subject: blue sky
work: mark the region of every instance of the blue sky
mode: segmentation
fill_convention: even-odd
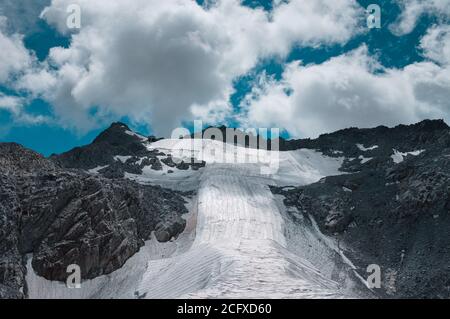
[[[189,78],[184,81],[196,83],[186,85],[190,92],[181,92],[184,87],[183,82],[178,83],[177,74],[180,78],[184,73],[178,70],[189,63],[199,67],[192,72],[187,65],[186,68],[187,76],[193,74],[196,78],[202,75],[198,68],[207,68],[210,62],[212,66],[223,64],[232,68],[236,65],[234,60],[227,60],[215,55],[211,58],[203,52],[199,55],[195,49],[190,52],[188,47],[182,56],[178,53],[164,51],[172,58],[181,60],[167,62],[168,68],[164,68],[161,74],[155,71],[155,78],[151,76],[148,82],[156,84],[142,91],[134,91],[133,87],[128,88],[124,87],[124,94],[134,94],[129,113],[127,109],[127,100],[121,100],[122,96],[110,97],[115,93],[120,94],[117,89],[122,84],[113,82],[109,85],[114,88],[113,92],[105,92],[103,96],[98,96],[94,86],[92,90],[82,87],[83,94],[77,100],[81,105],[73,105],[77,110],[73,120],[67,115],[64,103],[76,103],[70,100],[65,100],[61,97],[53,97],[53,90],[63,90],[59,87],[53,88],[57,83],[66,80],[62,75],[63,64],[54,65],[48,62],[50,49],[57,47],[65,48],[69,52],[83,52],[90,50],[89,46],[80,39],[73,41],[73,37],[81,37],[84,33],[83,27],[78,33],[64,32],[58,24],[57,15],[53,15],[51,9],[48,17],[39,18],[40,13],[51,1],[37,1],[36,7],[27,9],[27,19],[23,19],[20,15],[23,10],[18,10],[11,1],[1,10],[2,3],[0,6],[0,15],[6,16],[8,22],[3,32],[5,36],[13,38],[14,35],[21,35],[24,48],[29,52],[32,62],[28,64],[27,69],[22,69],[16,73],[11,72],[6,80],[0,81],[0,91],[3,97],[14,97],[21,101],[20,110],[13,112],[11,107],[0,107],[0,142],[18,142],[45,155],[66,151],[76,146],[89,143],[102,130],[108,126],[111,121],[122,121],[128,124],[134,129],[146,134],[150,134],[167,135],[167,133],[160,124],[167,120],[165,126],[176,125],[166,119],[181,110],[180,101],[191,100],[195,103],[190,103],[183,108],[177,121],[189,127],[192,119],[197,118],[204,119],[205,123],[220,124],[224,123],[233,126],[243,126],[256,127],[257,125],[276,126],[284,130],[284,136],[306,137],[315,135],[339,128],[340,125],[370,126],[374,124],[383,124],[385,118],[387,124],[395,124],[395,122],[409,122],[427,117],[445,117],[447,110],[442,109],[449,105],[442,102],[449,90],[447,82],[431,83],[429,78],[424,78],[422,87],[415,83],[410,86],[419,93],[412,93],[417,99],[417,106],[414,110],[401,111],[408,114],[403,117],[396,111],[388,111],[383,108],[384,104],[395,104],[397,100],[387,100],[381,107],[377,105],[368,105],[367,117],[374,113],[377,121],[373,122],[364,120],[364,110],[349,104],[355,94],[352,88],[342,88],[343,83],[337,83],[335,78],[328,76],[332,72],[346,72],[346,67],[338,68],[341,64],[349,63],[349,68],[355,66],[355,73],[349,73],[350,82],[353,75],[369,78],[368,83],[379,82],[373,84],[373,88],[367,87],[368,92],[373,92],[378,86],[389,85],[384,82],[389,81],[397,85],[399,79],[414,77],[409,74],[421,71],[425,74],[424,68],[431,68],[432,72],[437,72],[435,77],[444,76],[448,70],[445,64],[448,60],[446,48],[436,47],[430,45],[437,45],[430,30],[434,28],[443,28],[443,32],[439,32],[439,36],[447,36],[448,16],[439,11],[443,8],[438,4],[434,7],[422,8],[423,12],[412,22],[413,26],[408,28],[408,21],[403,21],[407,30],[395,31],[397,26],[402,26],[400,19],[406,19],[404,15],[408,7],[396,0],[360,0],[356,2],[361,8],[365,8],[370,4],[374,3],[379,4],[382,10],[382,28],[368,30],[360,21],[353,26],[348,24],[342,26],[343,34],[347,31],[348,35],[321,33],[315,32],[315,26],[311,24],[311,33],[317,33],[316,38],[309,38],[307,30],[288,38],[289,51],[280,53],[278,49],[269,46],[260,50],[264,53],[256,53],[247,57],[242,55],[242,60],[250,60],[229,74],[221,69],[217,71],[225,74],[218,77],[205,71],[205,81]],[[333,88],[320,87],[318,95],[322,92],[327,92],[330,100],[344,101],[345,107],[354,109],[353,113],[358,112],[362,114],[355,114],[355,119],[350,118],[337,120],[337,127],[327,123],[333,120],[324,119],[324,117],[333,117],[336,111],[327,109],[316,113],[312,110],[305,107],[304,103],[315,103],[308,94],[307,90],[312,90],[318,86],[315,82],[315,74],[321,74],[322,70],[326,70],[323,80],[320,80],[320,86],[328,85]],[[235,50],[241,50],[242,41],[246,47],[253,33],[236,44],[229,45],[228,40],[221,34],[207,33],[203,34],[203,28],[189,34],[199,34],[203,41],[211,41],[212,49],[217,49],[218,55],[227,55],[228,46],[236,45]],[[53,86],[44,93],[33,84],[32,88],[28,87],[24,89],[22,83],[26,83],[26,78],[21,78],[28,73],[38,73],[44,69],[50,74],[55,76],[56,80],[52,82]],[[145,59],[163,59],[164,55],[160,56],[160,52],[149,44],[141,47],[140,36],[133,40],[133,36],[128,35],[125,42],[133,46],[133,42],[128,41],[137,41],[134,49],[138,52],[125,59],[139,59],[141,52],[149,52]],[[166,11],[161,10],[161,15],[171,12],[176,18],[179,14],[179,21],[189,20],[185,16],[191,12],[196,15],[194,21],[189,23],[189,27],[195,29],[195,23],[202,23],[203,15],[207,24],[211,21],[196,8],[190,8],[188,13],[181,13],[173,6],[167,6]],[[270,0],[248,0],[243,2],[241,6],[247,6],[253,10],[263,11],[269,16],[273,13],[277,5]],[[178,31],[171,30],[181,22],[176,22],[172,25],[162,24],[158,27],[163,30],[162,34],[168,38],[160,40],[169,43],[179,36]],[[105,26],[94,19],[95,15],[102,16],[103,12],[92,12],[90,8],[86,8],[86,23],[99,28]],[[428,94],[443,97],[436,102],[444,105],[435,110],[428,112],[426,103],[432,103],[436,100],[427,101],[423,96]],[[378,65],[365,74],[367,66],[353,65],[350,61],[358,59],[364,60],[368,58],[373,59]],[[146,74],[133,73],[131,80],[138,87],[147,81]],[[226,20],[226,15],[218,11],[218,20],[225,19],[215,32],[219,32],[230,25]],[[148,95],[141,93],[152,91],[154,86],[163,91]],[[251,51],[260,44],[256,43],[248,46],[244,52]],[[223,37],[225,42],[216,48],[212,46]],[[217,91],[215,95],[208,96],[200,91]],[[420,65],[419,71],[409,70],[411,65]],[[172,76],[166,72],[171,69],[173,65],[177,68]],[[25,5],[26,0],[17,0],[16,6]],[[283,106],[293,114],[286,114],[277,103]],[[205,12],[211,9],[202,2],[198,1],[204,8]],[[426,41],[426,46],[421,45],[421,40],[425,37],[431,41]],[[193,104],[195,104],[198,111],[189,113]],[[345,99],[341,100],[341,96],[337,97],[333,96],[337,92],[344,95]],[[144,95],[142,100],[134,100],[134,96]],[[288,26],[281,25],[280,30],[290,30]],[[273,41],[283,38],[284,34],[280,33]],[[165,85],[159,88],[158,76]],[[169,90],[170,84],[174,82],[173,93]],[[118,53],[114,61],[122,61]],[[148,36],[154,31],[150,30],[142,36]],[[302,19],[306,18],[299,14],[295,19]],[[310,122],[302,122],[303,118],[308,118]],[[296,124],[300,125],[305,129],[297,129]],[[23,120],[24,115],[33,120]],[[257,37],[259,30],[252,30]],[[406,85],[399,83],[399,90]],[[360,32],[355,32],[356,27],[361,28]],[[328,102],[319,102],[319,107]],[[27,21],[20,25],[16,21]],[[345,82],[348,87],[355,84]],[[238,56],[236,63],[242,63]],[[294,64],[301,60],[299,67]],[[113,26],[115,22],[113,18],[110,22]],[[124,50],[124,54],[129,54],[129,50]],[[203,66],[202,61],[210,61]],[[85,81],[93,81],[90,76]],[[200,93],[190,93],[198,89]],[[100,32],[113,32],[101,29]],[[234,30],[230,28],[229,33],[233,34]],[[66,63],[79,63],[73,60]],[[92,65],[86,69],[91,72]],[[357,88],[363,92],[366,88]],[[274,53],[265,54],[266,50]],[[160,39],[151,38],[153,42]],[[215,112],[222,107],[223,111]],[[413,1],[412,5],[420,5]],[[94,83],[100,87],[102,83]],[[57,8],[57,3],[51,5]],[[122,102],[124,108],[119,108]],[[365,16],[359,17],[364,21]],[[290,91],[295,92],[291,97]],[[395,92],[386,94],[395,95]],[[390,123],[391,118],[396,119]],[[153,72],[154,67],[148,72]],[[80,3],[82,10],[84,5]],[[227,12],[225,7],[222,11]],[[437,53],[438,59],[434,58]],[[165,65],[166,61],[160,62]],[[210,75],[211,81],[207,80]],[[119,32],[121,27],[117,26]],[[241,36],[236,33],[236,37]],[[217,84],[212,81],[217,80]],[[178,100],[176,95],[180,95]],[[375,98],[373,103],[377,103]],[[222,105],[227,104],[227,108]],[[306,36],[307,40],[303,40]]]

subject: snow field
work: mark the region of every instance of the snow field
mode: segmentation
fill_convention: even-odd
[[[329,243],[306,226],[288,224],[282,202],[271,193],[268,185],[295,186],[316,182],[325,176],[341,174],[338,170],[342,164],[343,158],[330,158],[311,150],[301,150],[289,152],[276,152],[252,150],[241,147],[228,147],[216,141],[196,140],[162,140],[147,146],[179,158],[200,157],[207,162],[206,167],[198,171],[178,172],[162,177],[144,169],[144,174],[137,176],[126,176],[142,183],[154,183],[169,187],[178,187],[197,190],[196,201],[192,203],[185,232],[173,242],[161,244],[154,239],[147,242],[140,252],[128,260],[124,267],[109,275],[83,282],[81,289],[69,290],[62,284],[48,281],[35,275],[29,262],[27,279],[31,298],[258,298],[341,298],[351,296],[342,292],[339,276],[335,275],[334,255]],[[191,146],[198,142],[206,151],[202,155]],[[274,167],[275,162],[277,169],[269,174],[263,174],[263,167]]]

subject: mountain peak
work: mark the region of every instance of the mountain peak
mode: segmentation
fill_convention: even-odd
[[[125,123],[121,122],[114,122],[110,125],[109,129],[121,128],[122,129],[130,130],[130,128]]]
[[[111,124],[112,125],[97,136],[93,143],[107,143],[113,145],[120,145],[127,144],[131,142],[140,142],[141,140],[138,134],[134,133],[126,124],[120,122],[116,122]]]
[[[59,155],[53,155],[51,158],[64,167],[90,169],[99,166],[110,164],[114,162],[114,156],[120,155],[121,156],[136,155],[146,150],[144,143],[149,139],[132,131],[126,124],[119,122],[115,122],[108,128],[99,134],[91,144],[84,146],[75,148],[69,151]]]

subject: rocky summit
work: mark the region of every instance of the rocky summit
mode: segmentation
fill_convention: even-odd
[[[141,174],[144,167],[150,167],[152,170],[159,171],[163,170],[163,163],[172,168],[184,170],[192,169],[195,170],[205,166],[205,163],[195,163],[192,161],[180,161],[175,163],[170,154],[166,154],[158,150],[148,150],[143,143],[155,142],[161,139],[153,137],[145,137],[130,130],[128,126],[119,122],[113,124],[106,130],[99,135],[91,144],[81,147],[76,148],[66,153],[59,155],[53,155],[49,158],[64,168],[77,168],[87,170],[95,170],[95,172],[109,178],[123,178],[125,173],[136,174]]]

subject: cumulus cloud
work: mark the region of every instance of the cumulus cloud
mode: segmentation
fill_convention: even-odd
[[[363,46],[358,49],[317,65],[303,65],[298,61],[288,65],[280,81],[263,78],[245,100],[242,106],[245,110],[244,118],[247,123],[256,126],[286,128],[292,135],[314,137],[320,134],[352,126],[367,127],[382,125],[396,125],[402,123],[412,123],[427,118],[443,118],[450,121],[450,68],[440,66],[430,61],[412,64],[402,69],[387,69],[380,66],[374,58],[369,56],[367,48]]]
[[[32,62],[32,57],[24,46],[23,43],[23,37],[18,34],[8,34],[6,31],[6,17],[0,16],[0,83],[4,83],[8,81],[11,75],[16,74],[30,67]]]
[[[450,64],[450,25],[441,25],[439,26],[435,26],[429,29],[426,35],[422,38],[420,42],[420,46],[423,51],[424,56],[438,63],[443,64]]]
[[[261,9],[254,9],[244,6],[237,0],[220,0],[203,7],[194,1],[176,0],[163,1],[155,0],[124,1],[120,0],[53,0],[41,15],[48,23],[57,27],[60,32],[68,33],[66,24],[67,8],[70,4],[78,3],[82,11],[82,28],[77,32],[71,33],[71,44],[69,48],[53,48],[42,70],[28,72],[21,83],[20,88],[43,97],[51,102],[58,117],[64,125],[87,131],[101,121],[107,121],[118,116],[127,116],[137,122],[150,124],[159,133],[167,133],[182,120],[198,116],[213,121],[224,118],[231,108],[227,101],[233,90],[233,81],[251,70],[262,59],[272,56],[286,56],[295,45],[310,46],[346,42],[357,32],[361,11],[355,0],[317,1],[298,0],[287,2],[277,2],[275,8],[269,13]]]
[[[391,31],[395,34],[400,36],[412,32],[418,20],[421,16],[425,14],[437,16],[437,17],[446,19],[450,18],[450,1],[446,0],[397,0],[402,10],[402,12],[396,23],[391,26]]]
[[[6,110],[13,113],[18,113],[20,108],[22,104],[22,102],[20,98],[11,96],[8,96],[2,93],[0,93],[0,109],[2,110]]]
[[[39,62],[24,48],[22,35],[6,32],[5,17],[0,19],[0,82],[25,94],[29,98],[42,98],[51,103],[56,118],[61,125],[84,132],[123,116],[129,117],[132,121],[149,124],[159,134],[167,134],[184,119],[200,118],[213,124],[226,118],[234,111],[229,103],[234,81],[249,72],[262,60],[269,57],[283,58],[291,52],[293,47],[317,46],[345,43],[361,31],[358,27],[365,14],[355,0],[314,0],[274,1],[274,8],[269,12],[244,6],[237,0],[208,1],[208,5],[200,6],[196,1],[176,0],[76,0],[52,0],[40,16],[72,39],[69,48],[53,47],[46,61]],[[418,45],[426,61],[412,64],[401,69],[383,68],[364,46],[320,64],[303,65],[300,60],[286,65],[280,82],[263,74],[241,106],[244,111],[238,116],[243,125],[286,128],[291,134],[299,136],[316,136],[321,133],[351,126],[391,125],[414,122],[426,118],[443,118],[450,121],[450,27],[445,25],[431,27]],[[446,0],[399,0],[403,9],[399,22],[392,28],[398,35],[410,32],[422,14],[427,13],[445,17],[450,15],[450,3]],[[24,98],[0,94],[0,108],[11,113],[16,121],[39,123],[49,119],[27,114],[23,106],[28,101]],[[66,29],[67,7],[75,2],[81,6],[82,29],[74,31]]]
[[[29,72],[34,73],[34,69],[35,58],[25,47],[23,43],[23,36],[16,33],[9,33],[6,26],[7,22],[6,17],[0,16],[0,85],[14,88],[23,75]],[[5,94],[0,91],[0,110],[5,111],[10,114],[14,122],[24,124],[33,124],[42,123],[49,120],[44,116],[28,114],[23,106],[28,102],[26,98],[19,96]]]
[[[0,110],[7,111],[12,117],[15,123],[26,124],[38,124],[50,121],[47,117],[40,115],[31,115],[24,111],[24,105],[26,102],[24,98],[16,96],[10,96],[0,92]]]
[[[273,23],[269,24],[269,45],[272,50],[277,50],[287,54],[294,44],[315,46],[333,43],[346,43],[354,34],[363,31],[358,29],[358,25],[365,16],[362,9],[355,2],[343,0],[327,1],[321,0],[317,1],[299,0],[299,1],[279,2],[272,13],[272,19]]]

